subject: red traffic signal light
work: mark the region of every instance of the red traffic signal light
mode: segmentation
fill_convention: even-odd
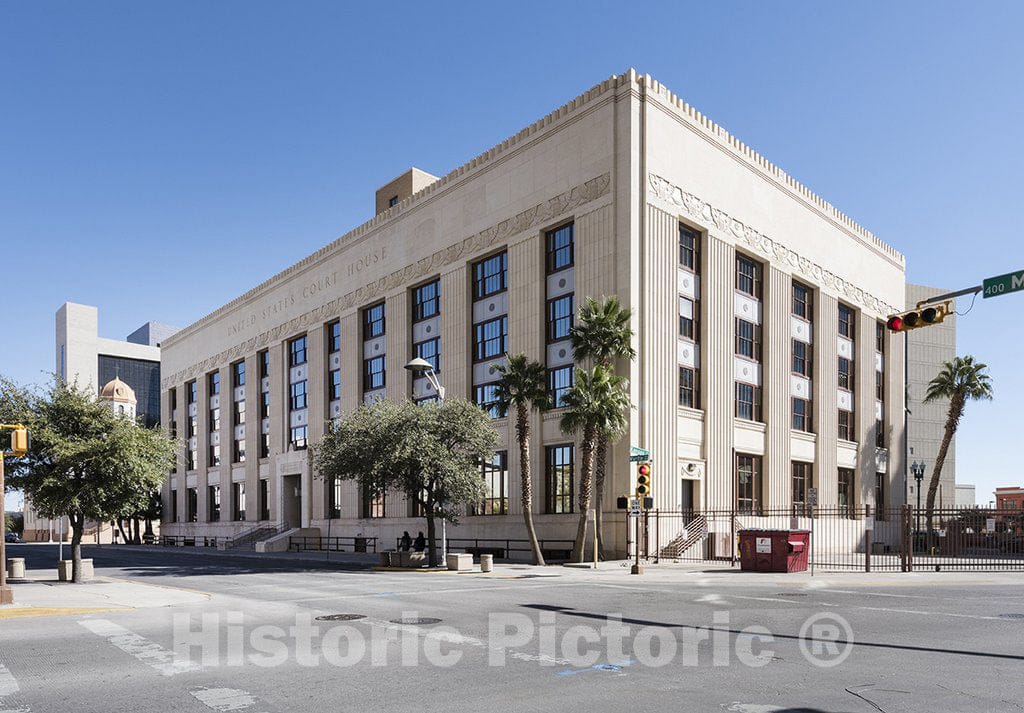
[[[936,305],[909,311],[901,314],[890,316],[887,321],[887,328],[893,332],[902,332],[943,322],[951,311],[950,302],[943,305]]]
[[[640,462],[637,467],[637,471],[636,488],[635,493],[638,498],[642,498],[650,494],[651,490],[651,468],[649,462]]]

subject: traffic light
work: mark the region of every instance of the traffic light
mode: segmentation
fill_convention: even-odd
[[[649,462],[640,462],[637,467],[637,472],[635,493],[637,498],[643,498],[651,494],[651,467]]]
[[[12,431],[11,442],[11,450],[14,456],[19,457],[23,457],[28,453],[30,446],[30,438],[28,430],[23,428],[17,428]]]
[[[629,497],[624,495],[617,497],[617,509],[621,510],[625,510],[629,509]]]
[[[890,316],[887,321],[887,328],[894,333],[903,332],[936,324],[942,323],[951,311],[949,302],[909,311],[901,314]]]

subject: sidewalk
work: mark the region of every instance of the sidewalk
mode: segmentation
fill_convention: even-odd
[[[145,583],[117,578],[98,576],[88,583],[78,584],[61,582],[48,570],[29,570],[25,579],[9,581],[14,593],[14,604],[0,606],[0,620],[40,616],[57,616],[175,606],[206,601],[210,598],[207,594],[193,590]]]

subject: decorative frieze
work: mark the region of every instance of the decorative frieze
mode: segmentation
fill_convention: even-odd
[[[673,184],[666,179],[651,173],[648,177],[651,191],[657,198],[681,209],[692,218],[729,234],[755,251],[767,257],[769,261],[777,265],[785,264],[818,285],[834,290],[842,299],[858,305],[878,315],[892,314],[898,310],[877,297],[843,279],[777,241],[736,219],[724,211]]]

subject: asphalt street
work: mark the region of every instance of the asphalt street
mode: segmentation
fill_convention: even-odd
[[[100,576],[206,592],[210,598],[192,604],[95,614],[0,620],[0,713],[147,711],[474,711],[501,708],[516,711],[829,711],[1018,711],[1024,709],[1024,618],[1023,573],[865,576],[844,575],[772,580],[734,573],[655,570],[640,578],[617,566],[596,572],[556,567],[503,566],[491,574],[374,572],[352,564],[302,563],[173,550],[144,552],[108,547],[87,549]],[[55,546],[10,546],[9,556],[26,556],[31,571],[56,560]]]

